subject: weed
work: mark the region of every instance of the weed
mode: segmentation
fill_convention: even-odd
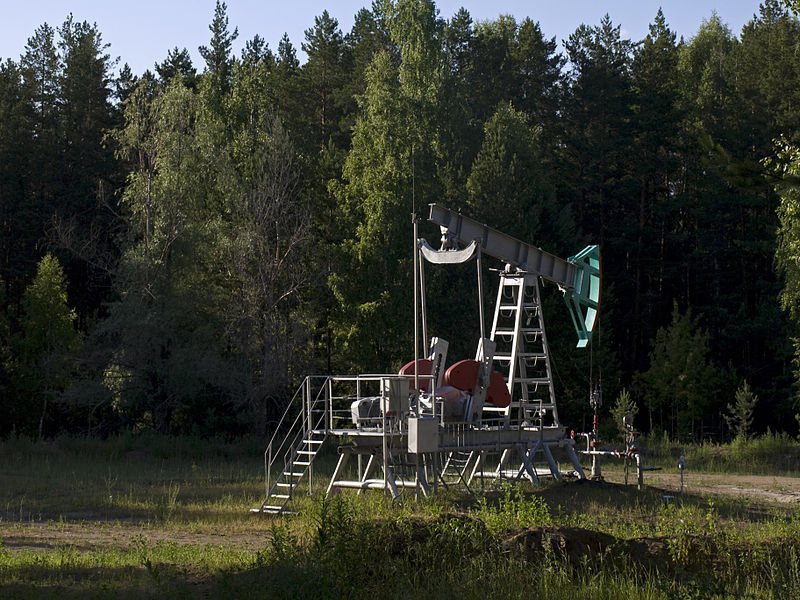
[[[407,597],[520,598],[535,595],[546,598],[646,599],[743,597],[756,598],[800,597],[800,511],[763,505],[753,510],[736,501],[687,496],[680,502],[664,507],[661,492],[585,484],[554,484],[540,488],[506,484],[475,499],[450,489],[422,502],[393,503],[386,495],[341,493],[325,501],[320,488],[298,490],[299,517],[253,518],[246,512],[263,494],[261,455],[223,441],[172,440],[152,435],[114,438],[105,442],[72,437],[41,445],[19,438],[0,443],[0,459],[8,466],[0,476],[0,507],[6,507],[0,533],[0,596],[51,597],[56,586],[67,597],[142,597],[191,595],[187,586],[199,581],[203,596],[241,598],[275,597],[382,598]],[[551,549],[532,558],[511,550],[507,540],[536,526],[547,532],[562,532],[565,545],[578,543],[562,531],[571,527],[605,534],[615,540],[609,553],[599,552],[571,562]],[[716,468],[736,457],[752,456],[749,465],[760,464],[762,453],[780,448],[790,455],[797,444],[778,435],[730,446],[683,446],[692,469]],[[663,548],[647,564],[630,548],[641,537]],[[81,546],[74,537],[79,528],[104,541]],[[225,533],[231,538],[224,545],[207,543],[202,537]],[[236,538],[261,534],[263,542],[237,546]],[[69,543],[25,542],[40,533]],[[184,544],[169,538],[174,532],[200,541]],[[121,530],[139,532],[121,542],[112,540]],[[675,446],[665,446],[663,461],[671,461]],[[327,464],[322,461],[317,472],[321,486]],[[41,523],[30,522],[41,513]]]

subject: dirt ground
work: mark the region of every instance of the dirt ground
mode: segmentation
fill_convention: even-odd
[[[167,528],[131,522],[93,520],[89,514],[79,520],[62,522],[24,522],[0,521],[0,538],[3,548],[10,551],[43,550],[66,546],[85,551],[113,548],[125,549],[141,538],[147,539],[149,544],[156,544],[161,540],[180,544],[222,546],[247,550],[257,550],[264,547],[269,537],[269,528],[263,521],[266,517],[254,515],[253,530],[221,531],[210,526],[204,529],[194,527],[183,529],[173,526]],[[800,504],[800,478],[773,476],[710,474],[694,474],[688,471],[684,477],[684,493],[703,496],[720,495],[761,503]],[[650,472],[645,475],[645,485],[677,495],[681,490],[680,474]],[[606,481],[621,484],[623,476],[617,472],[605,472]],[[634,476],[628,481],[631,485],[635,483]]]
[[[150,546],[162,541],[183,545],[203,546],[208,545],[255,551],[264,548],[269,538],[269,533],[261,530],[254,532],[237,532],[228,534],[217,531],[183,531],[171,527],[167,529],[123,522],[101,523],[90,521],[75,523],[33,522],[14,523],[0,522],[0,538],[3,548],[10,551],[35,550],[46,550],[66,546],[82,551],[96,551],[113,548],[126,549],[138,540],[144,538]]]
[[[684,493],[695,495],[721,495],[735,498],[739,497],[752,501],[800,504],[800,478],[765,475],[694,474],[690,472],[684,472]],[[659,488],[669,492],[680,493],[681,487],[681,474],[658,472],[645,472],[644,481],[646,485]],[[622,482],[620,474],[612,473],[606,478],[615,482]],[[635,483],[635,473],[629,477],[629,483]]]

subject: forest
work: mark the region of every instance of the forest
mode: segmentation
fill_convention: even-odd
[[[578,430],[589,425],[589,385],[601,381],[606,412],[623,395],[636,406],[638,428],[675,439],[716,440],[770,430],[797,434],[800,418],[800,30],[796,1],[763,0],[741,32],[732,32],[721,15],[711,14],[687,40],[670,29],[668,12],[657,11],[644,40],[626,39],[610,17],[578,27],[560,47],[532,18],[503,15],[475,22],[466,9],[443,16],[431,0],[375,0],[345,33],[327,10],[313,20],[299,44],[308,59],[301,64],[287,35],[273,49],[260,35],[246,41],[239,57],[232,50],[239,33],[218,0],[199,66],[178,46],[143,74],[115,61],[97,26],[68,17],[59,27],[43,24],[32,33],[18,59],[0,63],[0,411],[0,434],[45,438],[63,433],[100,436],[143,431],[204,436],[262,434],[268,431],[305,374],[392,372],[413,358],[412,213],[420,216],[421,233],[434,245],[439,230],[425,222],[427,203],[446,205],[559,256],[570,257],[590,242],[602,246],[604,287],[600,322],[590,349],[576,351],[572,326],[557,289],[547,289],[546,310],[561,420]],[[428,284],[430,330],[450,341],[452,358],[472,354],[480,332],[474,271],[431,271]],[[486,287],[496,286],[496,276],[486,271]]]

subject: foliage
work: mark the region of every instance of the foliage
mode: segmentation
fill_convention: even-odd
[[[623,388],[618,395],[614,405],[611,410],[611,413],[620,436],[624,440],[627,432],[623,420],[626,416],[630,416],[634,420],[640,408],[632,398],[630,393],[627,389]]]
[[[726,422],[736,438],[746,439],[750,434],[753,421],[755,407],[758,402],[758,396],[753,393],[747,381],[744,381],[735,394],[735,403],[728,404],[725,416]]]
[[[698,320],[692,318],[690,309],[681,315],[676,302],[673,309],[672,322],[669,327],[659,329],[653,343],[651,353],[651,368],[638,376],[637,386],[648,408],[652,429],[657,418],[660,428],[670,431],[672,436],[678,435],[695,437],[697,433],[695,429],[697,422],[702,416],[714,393],[715,369],[708,361],[708,334],[699,327]]]
[[[306,371],[391,371],[411,356],[411,213],[423,219],[425,203],[440,202],[565,258],[588,243],[602,244],[605,289],[595,354],[611,397],[629,386],[648,409],[646,428],[692,437],[721,435],[728,388],[745,378],[761,401],[753,432],[778,424],[795,432],[797,393],[792,390],[797,280],[794,244],[800,80],[795,53],[800,34],[795,1],[765,0],[740,32],[733,32],[716,13],[682,36],[669,27],[669,12],[657,11],[644,40],[629,40],[611,16],[578,26],[561,50],[538,23],[520,14],[475,22],[466,9],[443,16],[431,0],[376,1],[355,15],[352,30],[340,30],[341,17],[323,10],[304,33],[304,64],[287,35],[273,48],[258,34],[246,42],[239,57],[232,52],[239,35],[223,1],[216,2],[199,66],[177,45],[143,74],[116,65],[97,25],[68,18],[56,27],[44,24],[32,32],[18,59],[0,63],[0,275],[5,283],[6,340],[25,339],[23,299],[46,252],[60,257],[83,348],[57,386],[59,427],[106,432],[149,427],[170,431],[261,430]],[[431,332],[450,338],[454,358],[473,354],[475,339],[462,325],[477,320],[471,272],[434,272],[427,279]],[[570,322],[558,301],[545,300],[561,414],[575,427],[586,415],[585,392],[595,356],[572,351]],[[0,380],[7,397],[31,396],[22,369],[22,348],[7,340]],[[694,366],[673,354],[694,349]],[[683,308],[690,327],[674,314],[673,301]],[[724,379],[709,365],[725,365]],[[421,223],[421,236],[438,235]]]
[[[689,469],[713,473],[737,473],[744,474],[757,473],[778,475],[783,474],[795,474],[800,472],[800,448],[796,439],[787,434],[768,432],[762,435],[753,435],[747,438],[736,438],[729,444],[706,442],[694,444],[686,444],[671,439],[666,435],[648,435],[640,439],[640,446],[644,447],[649,461],[666,468],[674,468],[680,455],[684,455]]]
[[[473,217],[484,222],[492,221],[506,233],[524,240],[533,240],[545,247],[553,248],[566,246],[566,241],[575,238],[570,213],[557,208],[554,196],[554,190],[547,181],[546,172],[540,167],[542,156],[540,140],[542,130],[528,126],[526,116],[512,107],[509,103],[501,103],[484,127],[484,140],[480,150],[473,163],[466,185],[468,196],[467,205]]]
[[[56,394],[67,387],[71,373],[70,360],[80,339],[75,323],[77,316],[75,310],[69,307],[67,296],[67,284],[64,272],[59,262],[53,255],[48,253],[43,257],[38,266],[36,276],[25,291],[22,302],[21,332],[13,344],[17,361],[14,367],[17,389],[22,392],[18,408],[12,407],[11,429],[30,434],[36,432],[42,437],[49,404],[55,399]],[[38,413],[36,407],[41,406]]]

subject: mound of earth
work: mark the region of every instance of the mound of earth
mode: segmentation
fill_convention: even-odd
[[[667,544],[662,538],[637,538],[629,540],[623,540],[602,532],[580,528],[555,526],[550,527],[534,526],[517,533],[503,542],[503,549],[514,558],[530,561],[536,561],[547,555],[552,555],[573,565],[577,565],[587,561],[594,561],[606,556],[629,556],[631,560],[647,567],[663,564],[669,558]]]

